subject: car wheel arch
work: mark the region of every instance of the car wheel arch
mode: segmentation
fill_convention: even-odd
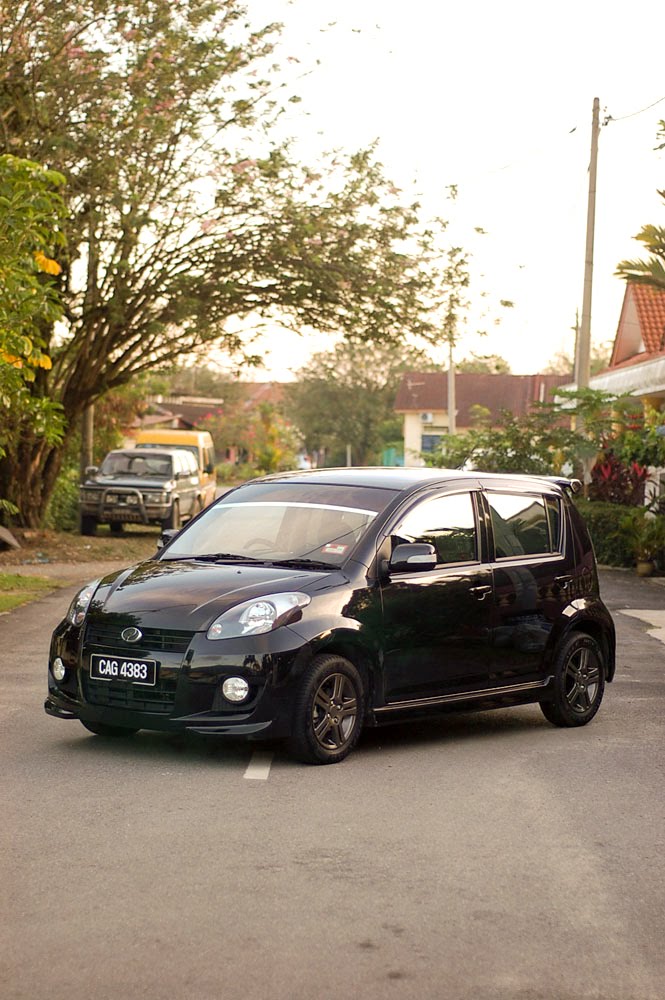
[[[612,682],[615,671],[615,652],[614,645],[606,628],[594,617],[583,612],[578,613],[565,624],[552,632],[546,654],[546,664],[547,670],[552,666],[560,646],[573,634],[580,633],[590,636],[598,645],[602,653],[606,681]]]
[[[356,641],[352,641],[347,637],[333,634],[318,641],[313,641],[310,645],[306,664],[302,667],[303,671],[314,658],[322,654],[327,655],[338,655],[352,663],[360,674],[364,686],[367,708],[374,703],[376,688],[376,677],[378,666],[376,659],[365,647]]]

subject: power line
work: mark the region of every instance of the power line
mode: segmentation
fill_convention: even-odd
[[[647,111],[665,101],[665,96],[662,97],[646,107],[639,110],[623,116],[617,117],[612,116],[611,114],[606,116],[603,122],[603,125],[607,125],[611,121],[622,121],[639,115]]]

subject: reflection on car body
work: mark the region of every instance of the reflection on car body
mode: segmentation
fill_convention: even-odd
[[[430,716],[448,711],[539,702],[546,717],[558,726],[581,726],[593,719],[614,671],[615,636],[612,620],[600,598],[594,555],[586,528],[570,497],[574,485],[565,480],[438,470],[377,468],[302,471],[254,480],[229,492],[180,531],[165,532],[163,548],[151,559],[83,587],[53,635],[49,659],[47,713],[81,721],[91,732],[111,736],[131,733],[142,728],[235,737],[287,739],[294,755],[307,762],[332,763],[343,759],[357,743],[362,727]]]

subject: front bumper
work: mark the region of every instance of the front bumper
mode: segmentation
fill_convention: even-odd
[[[224,640],[225,650],[221,652],[221,642],[206,640],[204,633],[194,633],[189,640],[179,634],[180,649],[145,647],[139,650],[104,641],[91,629],[78,629],[64,622],[54,633],[49,657],[48,692],[44,707],[47,714],[60,719],[76,719],[128,728],[247,738],[282,738],[290,734],[294,686],[310,656],[308,644],[285,627],[277,632],[242,640]],[[122,681],[97,681],[90,677],[89,666],[91,653],[104,652],[117,656],[149,657],[158,660],[157,683],[149,688]],[[251,687],[247,702],[236,704],[227,703],[221,691],[223,681],[230,676],[243,676]],[[62,681],[55,681],[51,667],[56,657],[60,657],[68,671]]]
[[[163,503],[157,502],[143,491],[124,487],[100,489],[97,496],[79,499],[81,515],[93,517],[101,523],[114,522],[147,524],[164,520],[169,516],[172,504],[172,498]],[[116,497],[111,503],[109,497]]]

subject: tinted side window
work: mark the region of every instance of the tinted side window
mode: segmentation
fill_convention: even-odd
[[[550,532],[551,548],[553,552],[563,551],[562,532],[561,503],[559,499],[554,497],[546,497],[546,505]]]
[[[474,561],[478,558],[478,545],[473,503],[470,493],[451,494],[425,500],[410,510],[396,528],[393,534],[393,542],[424,542],[434,545],[437,552],[437,562],[441,564]]]
[[[509,558],[522,555],[546,554],[552,551],[550,540],[550,533],[544,498],[540,496],[512,494],[487,493],[494,536],[496,558]]]

